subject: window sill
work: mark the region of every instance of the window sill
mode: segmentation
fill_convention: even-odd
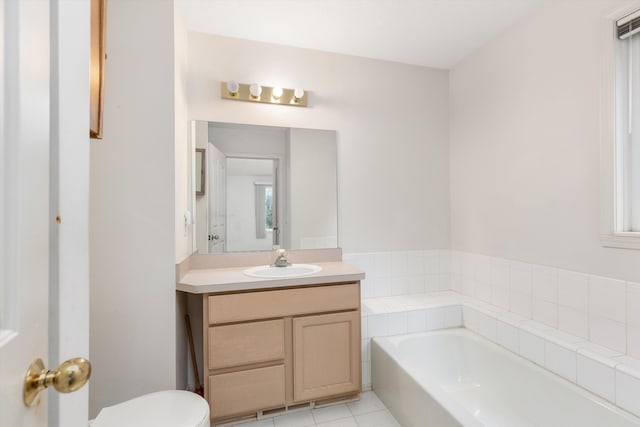
[[[640,232],[623,232],[619,233],[604,234],[600,236],[602,246],[606,247],[619,248],[640,250]]]

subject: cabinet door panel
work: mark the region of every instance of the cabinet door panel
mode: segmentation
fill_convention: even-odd
[[[360,387],[360,352],[361,348],[360,335],[360,311],[293,318],[294,374],[294,400],[298,402],[324,398],[359,391]]]

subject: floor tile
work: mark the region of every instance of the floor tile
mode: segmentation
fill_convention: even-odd
[[[273,419],[275,427],[302,427],[315,426],[315,421],[310,410],[300,412],[279,416]]]
[[[366,414],[355,416],[356,420],[359,426],[366,427],[401,427],[400,425],[390,413],[386,409],[379,411],[371,412]]]
[[[273,419],[269,418],[270,419],[257,420],[242,422],[233,424],[234,427],[236,426],[245,427],[273,427],[274,423]]]
[[[312,412],[314,418],[316,423],[322,423],[339,419],[351,417],[352,415],[346,404],[339,404],[341,405],[336,405],[315,409]]]
[[[374,392],[370,391],[361,394],[359,401],[348,403],[347,405],[353,415],[361,415],[367,413],[384,409],[386,409],[384,404],[380,400]]]
[[[327,422],[325,423],[320,423],[315,426],[319,427],[359,427],[358,424],[355,419],[351,415],[350,417],[336,420]]]

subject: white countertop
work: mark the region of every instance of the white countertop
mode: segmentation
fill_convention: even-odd
[[[320,266],[322,270],[313,274],[299,277],[285,278],[258,278],[246,276],[243,271],[251,267],[214,268],[191,269],[176,283],[176,290],[197,294],[265,289],[294,286],[306,286],[330,283],[337,283],[362,280],[366,277],[364,272],[344,262],[311,263]]]

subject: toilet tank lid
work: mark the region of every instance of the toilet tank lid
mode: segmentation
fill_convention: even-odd
[[[209,406],[203,398],[192,392],[177,390],[170,390],[147,394],[112,406],[103,408],[93,422],[91,427],[137,427],[145,425],[152,425],[156,427],[197,427],[209,425]]]

